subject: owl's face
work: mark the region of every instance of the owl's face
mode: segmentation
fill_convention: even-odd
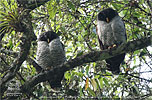
[[[58,36],[55,32],[51,31],[47,31],[49,32],[45,32],[40,35],[38,39],[38,41],[45,41],[49,43],[54,39],[58,38]]]
[[[39,41],[46,41],[47,43],[47,36],[44,32],[44,34],[39,35],[38,40]]]
[[[102,10],[104,11],[99,12],[98,17],[97,17],[99,21],[104,21],[108,23],[116,16],[119,14],[114,10],[112,8],[108,8],[106,9]]]
[[[48,42],[50,42],[54,39],[59,38],[57,34],[56,33],[52,31],[50,31],[46,32],[46,33],[48,40]]]

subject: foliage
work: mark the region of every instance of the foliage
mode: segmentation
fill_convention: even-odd
[[[51,0],[45,4],[31,11],[32,16],[33,28],[37,37],[42,31],[52,30],[58,32],[62,41],[65,46],[67,60],[80,56],[88,52],[95,50],[99,50],[99,46],[96,34],[96,16],[100,10],[110,7],[118,11],[120,15],[124,21],[126,29],[128,40],[126,41],[131,41],[143,37],[147,37],[152,35],[152,14],[151,16],[152,8],[152,3],[148,0],[130,0],[132,1],[126,0],[67,0]],[[127,54],[125,61],[121,66],[122,74],[118,75],[114,75],[106,70],[105,61],[100,61],[92,63],[88,63],[66,72],[64,76],[65,77],[62,82],[63,88],[60,92],[52,92],[49,86],[47,82],[42,83],[35,87],[34,94],[39,98],[44,98],[49,97],[54,95],[61,99],[63,97],[70,96],[83,98],[87,97],[102,98],[136,98],[140,99],[145,98],[151,98],[151,90],[152,86],[151,81],[152,77],[150,77],[152,73],[151,69],[152,63],[151,46],[143,49]],[[16,56],[7,53],[9,51],[16,53],[20,52],[19,51],[20,41],[20,37],[16,33],[15,29],[20,29],[20,21],[21,15],[17,9],[16,3],[12,4],[15,0],[1,0],[0,2],[3,7],[0,13],[0,21],[4,21],[0,25],[4,27],[0,32],[6,29],[7,30],[5,36],[0,44],[0,48],[5,48],[6,52],[0,52],[0,66],[1,76],[7,73],[8,67]],[[22,65],[21,69],[16,76],[16,80],[20,80],[21,85],[27,80],[38,73],[30,62],[27,59]],[[35,59],[36,53],[36,46],[34,41],[30,50],[29,57]],[[51,91],[51,93],[47,92]]]
[[[19,11],[17,9],[17,4],[13,1],[7,2],[6,0],[2,0],[4,1],[1,1],[1,6],[0,10],[1,9],[0,14],[1,16],[0,17],[1,21],[0,19],[1,23],[0,26],[4,28],[1,29],[1,34],[5,32],[11,33],[12,31],[17,29],[18,26],[19,28],[20,22],[20,18]]]

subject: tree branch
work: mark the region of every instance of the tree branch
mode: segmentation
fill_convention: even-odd
[[[31,46],[31,42],[34,38],[34,34],[31,21],[31,17],[28,10],[27,11],[25,14],[26,18],[25,16],[23,21],[22,19],[22,25],[23,31],[22,29],[23,34],[20,40],[21,41],[20,44],[20,51],[15,60],[10,66],[9,72],[6,72],[8,73],[4,76],[3,77],[1,81],[0,82],[0,91],[1,89],[0,93],[1,91],[0,96],[3,92],[4,91],[5,91],[3,87],[5,87],[5,83],[14,78],[16,74],[16,73],[20,68],[20,67],[22,64],[26,59],[29,52]]]
[[[18,6],[19,8],[23,8],[24,10],[23,11],[25,11],[24,15],[21,15],[25,17],[24,18],[21,22],[22,23],[21,25],[23,26],[21,26],[23,30],[20,31],[23,32],[23,35],[20,40],[21,40],[21,45],[19,55],[18,54],[15,60],[12,64],[11,66],[10,64],[10,69],[8,73],[4,76],[3,75],[3,79],[0,82],[0,100],[2,96],[2,93],[6,90],[4,89],[5,87],[5,83],[14,78],[16,74],[16,73],[20,68],[20,67],[24,61],[25,61],[27,57],[31,46],[31,42],[32,42],[34,38],[35,40],[35,34],[34,34],[32,25],[31,20],[32,17],[30,15],[30,11],[44,4],[50,0],[37,0],[39,1],[35,0],[17,0]],[[4,36],[0,36],[0,41],[3,37]],[[28,9],[29,10],[26,10],[24,9]]]
[[[39,74],[42,70],[42,67],[38,65],[35,61],[36,60],[31,59],[33,58],[28,57],[26,61],[30,62],[28,63],[32,65],[33,65],[33,66],[36,70]]]
[[[17,1],[19,5],[19,7],[23,7],[23,8],[32,10],[44,4],[49,1],[51,0],[17,0]]]
[[[3,48],[1,48],[0,51],[0,53],[3,53],[7,55],[11,55],[15,57],[19,56],[18,55],[18,53],[13,51],[7,50]]]
[[[43,82],[49,80],[53,80],[57,78],[58,78],[58,74],[65,72],[72,69],[76,67],[84,64],[87,63],[98,61],[110,58],[111,57],[124,53],[126,53],[133,52],[133,51],[141,49],[151,45],[152,43],[152,36],[148,37],[146,37],[138,40],[132,41],[130,41],[117,47],[113,48],[109,50],[97,51],[93,51],[81,56],[77,57],[74,59],[72,59],[66,62],[62,65],[61,66],[51,70],[50,71],[41,73],[34,77],[30,80],[26,82],[25,83],[21,88],[21,91],[25,93],[31,92],[29,91],[36,85],[41,82]]]

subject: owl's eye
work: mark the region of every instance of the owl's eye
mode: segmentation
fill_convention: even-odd
[[[46,41],[47,43],[47,39],[45,34],[41,34],[38,39],[40,41]]]

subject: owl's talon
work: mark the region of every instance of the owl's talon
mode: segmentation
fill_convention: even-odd
[[[109,46],[108,49],[111,49],[112,47],[113,46]]]
[[[109,49],[113,48],[117,46],[118,45],[114,44],[113,45],[108,47],[108,49]]]

